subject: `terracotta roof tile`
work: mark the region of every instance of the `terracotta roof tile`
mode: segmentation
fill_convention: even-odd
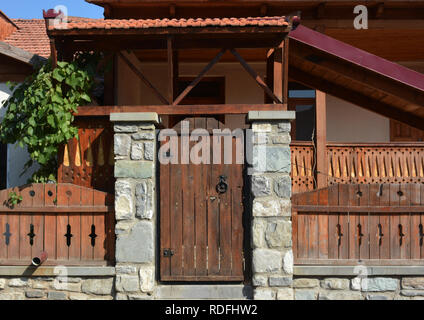
[[[45,22],[44,19],[11,19],[18,27],[18,29],[4,40],[7,43],[11,45],[40,56],[48,58],[50,55],[50,46],[49,39],[46,32]]]
[[[218,27],[262,26],[288,26],[289,24],[284,16],[279,16],[275,17],[260,17],[238,18],[211,18],[167,19],[97,19],[73,21],[49,27],[49,30],[68,30],[91,29],[133,29],[156,28],[174,28],[207,27]]]
[[[4,41],[9,44],[15,46],[24,50],[43,57],[47,58],[51,55],[50,46],[50,42],[46,31],[45,20],[43,19],[11,19],[18,28],[14,33],[7,37]],[[71,23],[87,23],[91,21],[99,21],[102,19],[95,19],[69,16],[67,20]]]

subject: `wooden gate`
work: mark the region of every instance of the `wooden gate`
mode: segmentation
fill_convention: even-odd
[[[220,164],[213,164],[212,137],[210,147],[211,151],[210,164],[181,164],[181,147],[183,138],[180,131],[178,135],[178,148],[171,148],[170,155],[178,152],[178,164],[160,164],[160,271],[161,281],[244,281],[243,268],[243,165],[236,163],[237,138],[232,137],[232,159],[231,164],[224,164],[224,142],[221,143],[221,150],[215,150],[215,157],[221,159]],[[212,118],[195,118],[189,120],[190,129],[201,128],[209,130],[223,128],[223,124]],[[220,181],[227,184],[227,190],[216,188]],[[190,141],[190,148],[197,143]]]

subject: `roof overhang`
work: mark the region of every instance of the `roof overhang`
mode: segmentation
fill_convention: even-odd
[[[387,117],[395,119],[417,128],[424,129],[424,75],[349,45],[300,25],[296,30],[290,33],[289,68],[289,78],[327,93]]]
[[[227,18],[205,19],[140,19],[136,20],[118,19],[112,19],[71,23],[49,26],[48,33],[50,37],[70,42],[75,49],[122,49],[165,49],[168,36],[173,36],[176,48],[180,49],[195,48],[221,48],[226,47],[249,48],[271,48],[279,45],[284,37],[292,30],[292,22],[283,17],[259,17],[255,18]]]
[[[46,59],[37,55],[31,53],[19,48],[8,44],[2,41],[0,41],[0,54],[8,57],[28,65],[35,66],[39,64],[41,62],[46,60]]]

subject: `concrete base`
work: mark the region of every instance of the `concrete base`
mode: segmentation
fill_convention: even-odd
[[[183,300],[188,299],[195,299],[204,300],[202,299],[229,300],[233,299],[238,300],[247,300],[252,299],[253,295],[252,287],[243,285],[161,285],[157,287],[156,296],[157,299],[179,299]]]

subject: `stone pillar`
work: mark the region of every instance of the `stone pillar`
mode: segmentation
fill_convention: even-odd
[[[160,122],[157,113],[116,113],[109,116],[114,125],[115,176],[116,180],[115,186],[116,242],[116,278],[115,287],[117,294],[116,299],[153,299],[156,284],[156,215],[157,210],[155,194],[156,180],[155,170],[156,158],[156,139],[155,126]]]
[[[291,220],[291,181],[290,174],[291,166],[290,137],[290,120],[295,119],[295,111],[253,111],[248,113],[248,120],[252,123],[253,139],[253,162],[249,172],[252,198],[252,236],[251,241],[252,251],[252,282],[254,289],[254,299],[261,299],[272,300],[276,299],[287,300],[293,299],[293,291],[292,287],[293,279],[292,227]]]

